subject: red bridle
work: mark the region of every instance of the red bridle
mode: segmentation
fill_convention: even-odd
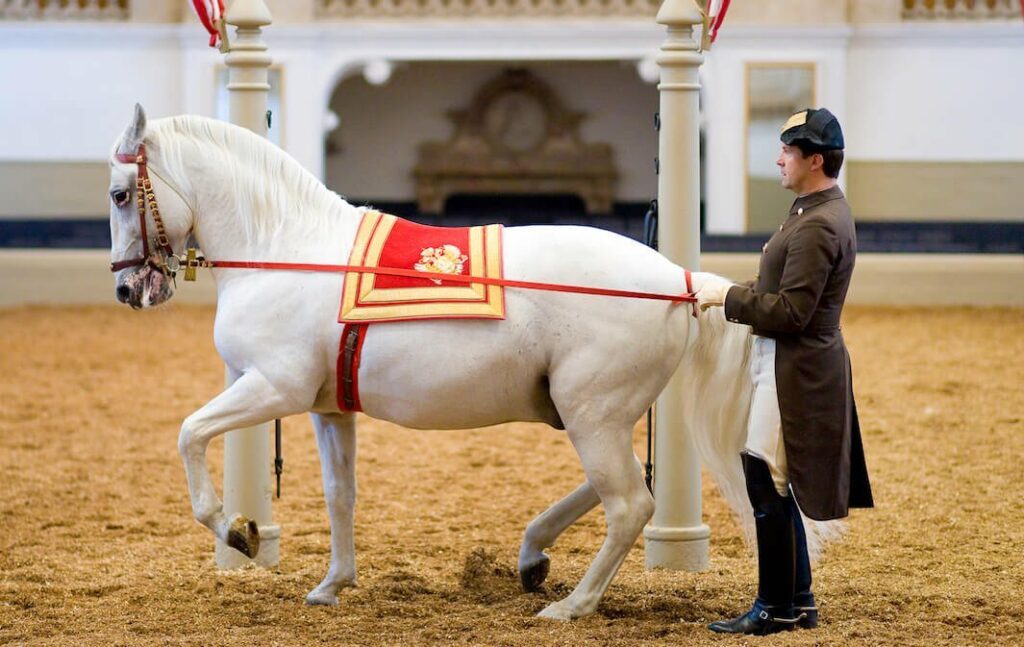
[[[180,266],[180,259],[175,256],[166,233],[148,172],[145,144],[140,144],[136,154],[116,154],[116,160],[123,163],[136,164],[138,168],[135,188],[137,209],[140,225],[140,231],[143,247],[143,256],[131,259],[126,259],[111,263],[111,271],[116,272],[129,267],[146,264],[172,277]],[[157,232],[155,248],[156,252],[151,251],[146,222],[147,205],[153,216]]]

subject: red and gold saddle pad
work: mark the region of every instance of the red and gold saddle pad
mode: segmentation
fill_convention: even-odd
[[[367,272],[348,272],[345,276],[339,320],[343,323],[366,323],[441,318],[480,318],[503,319],[505,315],[503,286],[478,283],[444,283],[444,274],[497,278],[502,278],[501,225],[454,228],[426,226],[376,211],[366,211],[362,218],[349,259],[348,265],[422,271],[425,275],[424,279]]]

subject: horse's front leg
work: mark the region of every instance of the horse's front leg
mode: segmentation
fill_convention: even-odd
[[[214,399],[184,420],[179,437],[178,447],[185,466],[194,517],[201,523],[212,530],[219,539],[251,558],[258,552],[259,537],[255,522],[236,514],[229,520],[224,513],[222,502],[216,492],[206,465],[206,451],[210,440],[228,431],[248,427],[302,411],[293,405],[256,370],[245,373]]]
[[[338,603],[336,594],[339,588],[354,585],[356,580],[354,533],[354,509],[356,497],[355,466],[356,454],[355,417],[353,413],[312,415],[320,457],[324,494],[329,514],[331,530],[331,558],[328,572],[320,584],[307,595],[306,600],[308,604],[334,605]]]
[[[589,482],[585,481],[571,493],[553,505],[532,521],[528,525],[522,541],[518,562],[518,568],[522,585],[525,591],[530,592],[537,591],[548,575],[550,564],[549,557],[542,551],[552,546],[562,533],[584,515],[600,503],[600,498]]]

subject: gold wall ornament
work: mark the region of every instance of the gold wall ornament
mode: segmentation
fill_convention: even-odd
[[[567,109],[549,86],[524,69],[512,69],[482,86],[469,106],[449,113],[455,127],[454,136],[447,142],[431,141],[421,144],[414,172],[419,211],[440,214],[448,197],[457,194],[569,194],[581,196],[588,213],[611,213],[617,176],[611,146],[605,143],[585,143],[578,130],[586,114]]]

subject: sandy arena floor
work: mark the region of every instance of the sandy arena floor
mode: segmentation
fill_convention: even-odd
[[[849,309],[845,326],[878,509],[853,514],[847,539],[830,550],[814,574],[823,618],[820,630],[749,640],[710,635],[705,623],[744,610],[755,592],[755,565],[721,499],[705,481],[705,517],[712,529],[712,569],[699,574],[644,571],[642,542],[637,542],[596,615],[570,623],[541,622],[532,615],[574,587],[600,544],[605,524],[599,510],[587,515],[550,551],[553,569],[544,593],[523,594],[514,569],[521,533],[530,519],[581,481],[581,469],[564,435],[541,425],[512,424],[484,430],[416,432],[361,417],[359,434],[357,536],[359,587],[343,591],[338,608],[307,608],[302,598],[324,575],[329,553],[328,528],[311,425],[304,416],[285,420],[284,498],[275,502],[275,516],[283,529],[281,565],[273,571],[217,572],[212,563],[212,535],[193,521],[176,442],[180,421],[222,388],[223,372],[211,342],[213,309],[173,306],[141,314],[117,307],[0,309],[0,644],[81,645],[397,645],[454,643],[472,645],[794,644],[981,645],[1024,644],[1024,312],[1018,310],[910,309]],[[214,442],[210,463],[219,484],[222,442]],[[644,438],[638,424],[634,441],[641,452]]]

